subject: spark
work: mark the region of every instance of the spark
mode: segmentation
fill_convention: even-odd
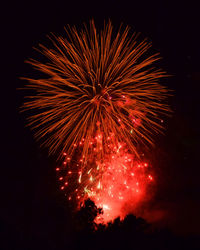
[[[79,183],[81,183],[81,179],[82,175],[81,173],[78,180]]]
[[[99,190],[101,187],[101,185],[100,180],[97,187]]]
[[[92,168],[86,173],[90,174],[90,173],[92,169]]]

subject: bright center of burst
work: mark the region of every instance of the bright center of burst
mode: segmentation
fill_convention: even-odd
[[[103,205],[103,209],[106,210],[110,210],[110,207],[108,205],[104,204]]]

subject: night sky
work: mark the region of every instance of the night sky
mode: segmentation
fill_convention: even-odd
[[[70,209],[59,190],[55,172],[56,162],[56,156],[48,156],[48,149],[41,149],[39,143],[34,140],[32,132],[26,126],[25,115],[18,112],[26,92],[18,89],[26,83],[18,78],[23,76],[30,77],[37,75],[32,68],[23,62],[30,57],[38,59],[40,55],[32,49],[40,44],[49,45],[47,35],[51,32],[58,35],[65,35],[64,28],[67,24],[82,27],[82,23],[94,19],[97,27],[102,28],[104,21],[110,18],[115,28],[119,27],[121,22],[131,27],[131,31],[141,32],[142,36],[152,41],[153,51],[161,53],[162,61],[158,64],[172,76],[162,80],[174,92],[174,96],[168,100],[173,111],[173,116],[165,121],[166,130],[165,135],[155,137],[155,147],[150,149],[151,160],[154,165],[157,179],[157,186],[153,200],[149,203],[149,213],[145,212],[146,216],[161,227],[168,227],[175,235],[190,236],[200,236],[200,181],[199,146],[200,124],[199,112],[200,56],[200,40],[199,27],[200,19],[198,6],[189,1],[187,5],[177,1],[162,1],[158,3],[150,1],[94,1],[89,3],[84,1],[66,1],[62,3],[58,1],[50,2],[25,2],[15,1],[5,4],[1,10],[1,88],[1,96],[3,113],[1,117],[2,149],[3,149],[0,180],[1,186],[1,205],[0,220],[4,246],[14,249],[22,249],[25,245],[31,243],[34,247],[35,242],[41,242],[41,249],[59,249],[57,242],[66,235],[66,243],[70,237],[70,226],[73,222],[70,216]],[[46,243],[49,247],[45,248]]]

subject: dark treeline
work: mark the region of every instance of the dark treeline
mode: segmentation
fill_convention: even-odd
[[[135,216],[131,214],[126,216],[122,222],[118,217],[111,224],[111,222],[106,226],[102,224],[97,225],[94,221],[97,215],[101,214],[102,210],[97,208],[92,200],[87,200],[80,210],[75,214],[74,218],[75,224],[74,223],[75,236],[74,241],[72,241],[71,249],[150,249],[154,250],[159,249],[199,249],[198,238],[193,237],[184,237],[176,236],[169,230],[164,228],[160,229],[154,227],[143,219]]]
[[[130,214],[126,216],[121,222],[120,218],[116,218],[113,222],[107,225],[95,223],[95,218],[102,213],[101,209],[97,208],[93,201],[87,199],[78,212],[71,215],[71,222],[69,226],[69,218],[65,218],[64,213],[57,214],[55,218],[51,219],[56,221],[51,224],[39,217],[39,222],[36,227],[32,229],[28,229],[27,234],[16,233],[9,225],[5,225],[1,222],[1,232],[0,249],[5,250],[9,249],[32,250],[39,249],[48,250],[77,250],[81,249],[94,250],[120,249],[151,250],[171,250],[175,249],[188,250],[199,249],[199,238],[192,236],[178,236],[174,234],[168,229],[165,228],[159,229],[148,223],[143,219]],[[34,236],[30,231],[35,231]],[[35,233],[38,229],[38,235]]]

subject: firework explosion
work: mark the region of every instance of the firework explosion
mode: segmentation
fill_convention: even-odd
[[[61,190],[66,191],[69,200],[79,204],[83,203],[85,199],[89,198],[95,201],[95,204],[99,207],[103,208],[104,214],[98,218],[97,222],[107,222],[119,216],[122,218],[126,215],[125,205],[132,201],[132,211],[143,200],[146,193],[146,189],[150,184],[153,178],[149,171],[148,163],[143,162],[130,153],[125,143],[115,143],[113,146],[111,138],[114,137],[114,134],[107,138],[106,143],[108,149],[106,154],[104,154],[104,159],[98,159],[99,153],[97,149],[98,144],[102,145],[102,135],[98,134],[90,143],[89,153],[91,157],[87,161],[84,168],[82,164],[83,160],[83,156],[80,155],[85,140],[83,139],[79,144],[74,146],[76,148],[74,157],[71,157],[64,152],[64,160],[61,166],[57,168],[58,176]],[[100,146],[100,151],[103,149]]]
[[[35,134],[38,139],[42,139],[44,144],[49,147],[49,153],[59,152],[60,158],[64,155],[65,159],[62,166],[57,168],[62,191],[67,189],[69,200],[75,199],[80,202],[88,197],[92,198],[98,206],[104,207],[104,217],[106,221],[120,215],[124,204],[130,200],[136,204],[143,199],[148,184],[153,178],[148,172],[147,165],[140,160],[137,148],[139,144],[153,144],[152,134],[161,132],[162,128],[161,116],[168,114],[169,108],[164,102],[168,94],[167,89],[158,83],[158,79],[166,75],[163,71],[155,69],[150,65],[159,59],[158,53],[145,58],[145,54],[151,46],[146,40],[138,43],[136,33],[128,37],[129,27],[119,31],[113,38],[111,22],[104,26],[104,30],[98,34],[93,21],[90,21],[90,27],[78,32],[75,27],[66,29],[68,38],[56,37],[52,40],[55,49],[49,49],[41,45],[39,51],[48,58],[49,63],[43,63],[33,60],[27,61],[36,69],[48,75],[48,78],[38,79],[30,79],[27,88],[36,91],[36,95],[31,95],[24,105],[23,109],[41,111],[29,117],[29,125],[36,130]]]

